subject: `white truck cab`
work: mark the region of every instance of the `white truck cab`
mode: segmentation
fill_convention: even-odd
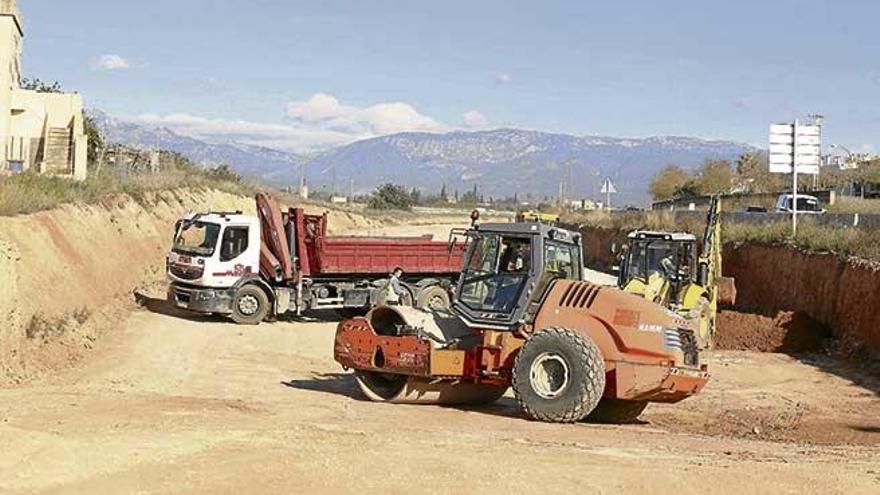
[[[177,306],[203,313],[229,313],[234,293],[233,288],[244,278],[259,276],[261,240],[260,224],[257,218],[237,213],[188,214],[176,224],[173,246],[166,259],[167,273],[171,283],[170,298]]]
[[[797,194],[797,210],[799,214],[823,214],[826,210],[822,208],[818,199],[813,196]],[[794,196],[791,194],[783,194],[778,197],[776,208],[776,212],[792,213],[794,205],[793,200]]]

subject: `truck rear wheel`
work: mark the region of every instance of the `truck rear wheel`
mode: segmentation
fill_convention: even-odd
[[[587,420],[602,423],[628,424],[636,421],[648,405],[648,401],[630,400],[603,398],[592,412],[588,415]]]
[[[449,309],[451,305],[449,295],[446,289],[438,285],[432,285],[421,290],[418,295],[417,302],[419,308],[435,310],[444,310]]]
[[[232,312],[232,319],[238,324],[257,325],[264,320],[269,310],[269,302],[268,297],[264,291],[259,287],[254,285],[245,285],[237,290],[234,298]]]
[[[512,384],[517,401],[527,416],[540,421],[570,423],[580,421],[595,409],[603,395],[605,386],[605,367],[602,355],[595,343],[588,337],[564,328],[549,328],[534,334],[523,346],[515,360]]]

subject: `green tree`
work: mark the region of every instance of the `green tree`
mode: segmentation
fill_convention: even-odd
[[[700,196],[699,190],[696,184],[693,180],[689,180],[683,184],[676,189],[673,195],[674,198],[679,199],[686,199],[695,197]]]
[[[649,191],[655,200],[664,200],[676,197],[676,192],[690,180],[689,174],[679,166],[671,164],[659,171],[654,177],[649,187]]]
[[[732,188],[734,176],[730,162],[726,160],[712,159],[707,159],[697,171],[694,181],[698,192],[702,195],[719,194],[729,193]]]
[[[62,89],[61,85],[57,80],[51,83],[45,82],[38,78],[23,78],[21,82],[21,88],[27,90],[32,90],[41,93],[61,93]]]
[[[780,187],[780,177],[776,174],[770,174],[769,167],[766,156],[755,152],[749,152],[740,156],[736,162],[736,175],[739,182],[747,192],[754,193],[765,193],[778,191]]]
[[[369,201],[369,207],[376,209],[388,209],[411,210],[413,203],[413,199],[409,191],[404,187],[390,183],[386,183],[376,189]]]
[[[99,156],[105,145],[102,134],[93,119],[86,116],[83,121],[85,134],[88,138],[87,157],[87,162],[93,164],[97,161]]]

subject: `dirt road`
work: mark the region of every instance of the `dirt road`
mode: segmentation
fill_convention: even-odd
[[[375,404],[362,400],[353,379],[332,360],[333,320],[285,321],[244,328],[220,319],[182,318],[156,298],[119,321],[118,328],[100,342],[84,364],[44,380],[0,392],[0,493],[175,493],[198,494],[286,493],[837,493],[878,493],[880,489],[880,404],[875,383],[861,380],[857,372],[819,358],[797,360],[784,355],[749,352],[719,352],[708,355],[715,378],[704,393],[678,405],[650,406],[639,425],[550,425],[523,420],[509,395],[490,408],[470,409]]]
[[[562,493],[566,491],[682,493],[876,493],[880,486],[880,449],[876,446],[821,446],[728,437],[726,431],[688,432],[700,408],[718,401],[730,410],[740,410],[793,393],[769,382],[803,379],[823,394],[849,388],[870,412],[877,413],[877,395],[782,356],[723,352],[713,359],[722,390],[711,388],[700,401],[650,409],[644,425],[551,425],[522,420],[508,396],[493,407],[478,410],[376,404],[362,401],[354,383],[331,359],[333,322],[282,322],[242,328],[220,320],[190,320],[143,310],[133,313],[87,365],[38,384],[0,391],[0,493],[298,493],[411,492],[452,493]],[[876,437],[878,423],[862,425]]]

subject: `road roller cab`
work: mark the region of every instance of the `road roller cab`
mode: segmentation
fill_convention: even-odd
[[[689,322],[656,304],[614,288],[601,287],[583,282],[579,234],[539,223],[477,225],[465,232],[468,244],[451,312],[431,311],[395,306],[377,307],[365,317],[342,321],[337,329],[334,356],[347,369],[354,369],[361,389],[373,401],[483,404],[497,399],[511,386],[518,403],[530,418],[555,422],[573,422],[588,417],[599,420],[622,422],[635,420],[649,402],[676,402],[698,392],[708,380]]]

